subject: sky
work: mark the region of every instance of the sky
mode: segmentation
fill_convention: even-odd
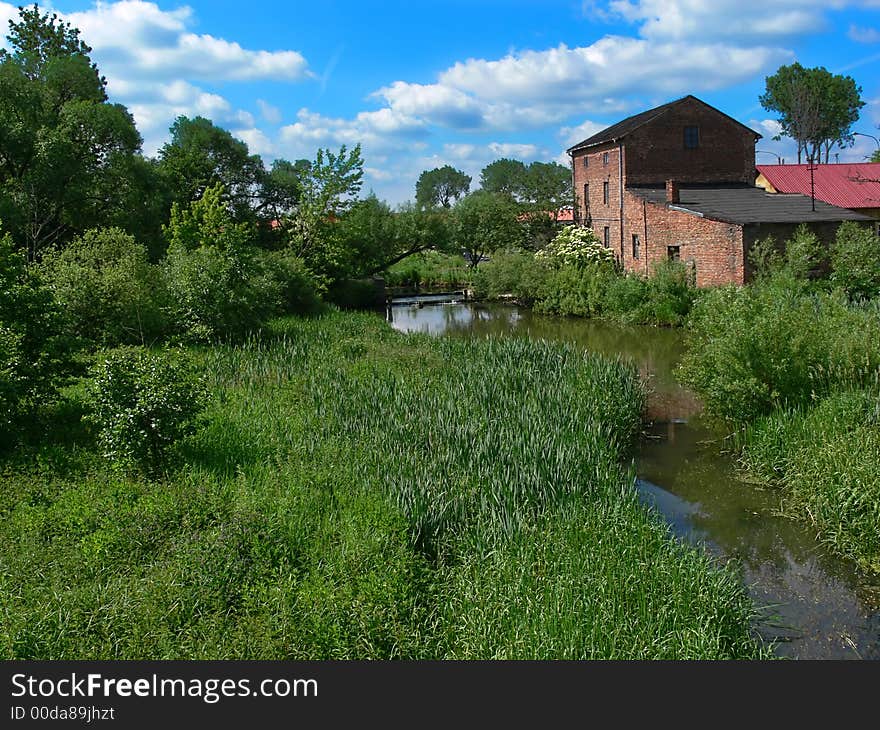
[[[840,162],[862,161],[880,147],[880,0],[614,0],[610,2],[562,0],[358,0],[251,0],[155,0],[57,0],[40,4],[79,28],[108,84],[110,99],[128,106],[144,139],[144,153],[153,156],[168,139],[168,128],[178,115],[204,116],[232,132],[265,160],[313,158],[317,150],[361,143],[365,165],[364,188],[395,205],[412,199],[420,172],[449,164],[471,175],[476,189],[482,167],[500,157],[568,163],[565,148],[630,115],[691,93],[759,132],[757,163],[795,162],[795,148],[790,140],[773,141],[779,125],[758,103],[767,76],[793,61],[852,76],[861,87],[864,102],[854,148],[838,150]],[[0,28],[18,14],[14,4],[0,0]]]

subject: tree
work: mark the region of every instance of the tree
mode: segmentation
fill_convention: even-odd
[[[452,234],[454,243],[465,255],[471,267],[476,267],[484,256],[500,249],[517,247],[523,241],[523,229],[517,218],[518,208],[502,194],[477,191],[459,200],[453,211]]]
[[[170,128],[171,138],[159,151],[160,169],[171,196],[170,202],[185,206],[196,200],[210,187],[221,185],[234,217],[238,222],[254,220],[256,210],[261,208],[263,186],[265,182],[266,173],[261,157],[250,154],[246,143],[237,139],[228,131],[217,126],[204,117],[189,118],[180,115]]]
[[[90,48],[79,39],[79,31],[51,16],[41,14],[36,6],[20,10],[20,21],[10,21],[9,43],[12,51],[0,51],[0,212],[18,245],[24,246],[29,260],[34,260],[42,249],[52,243],[65,241],[80,231],[103,223],[124,205],[125,176],[142,143],[130,114],[123,106],[108,103],[104,81],[89,58]]]
[[[452,203],[468,193],[471,181],[471,177],[449,165],[421,173],[416,185],[416,203],[423,208],[441,206],[445,208],[450,208]]]
[[[523,183],[523,198],[537,210],[551,212],[555,224],[561,207],[573,205],[573,191],[571,169],[556,162],[545,163],[539,162],[534,162],[529,165]]]
[[[488,164],[481,172],[480,185],[481,189],[487,192],[498,193],[508,196],[512,200],[521,200],[523,196],[527,171],[525,164],[518,160],[503,158]]]
[[[298,180],[298,199],[294,210],[281,221],[292,252],[304,259],[320,285],[326,286],[340,268],[339,263],[344,254],[337,248],[338,240],[331,234],[329,227],[335,224],[354,206],[363,181],[363,161],[359,144],[350,150],[343,144],[337,154],[328,149],[318,149],[314,162],[298,161],[293,167]]]
[[[798,62],[790,65],[780,67],[775,74],[766,78],[766,90],[759,100],[765,110],[778,112],[783,135],[791,137],[797,142],[799,164],[804,154],[809,161],[820,162],[823,151],[825,164],[829,161],[830,151],[835,145],[842,148],[853,145],[852,125],[859,119],[859,111],[865,103],[860,97],[862,90],[851,77],[832,74],[823,67],[805,69]]]

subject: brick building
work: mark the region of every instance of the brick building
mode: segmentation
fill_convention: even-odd
[[[807,223],[824,240],[830,240],[843,220],[868,221],[864,215],[823,203],[801,195],[771,195],[755,186],[755,145],[761,135],[691,95],[628,118],[568,149],[571,159],[576,200],[575,222],[592,227],[608,247],[613,249],[626,270],[648,274],[655,263],[668,258],[686,261],[694,267],[698,286],[745,282],[749,279],[748,252],[753,243],[770,235],[780,242],[788,238],[800,223]]]

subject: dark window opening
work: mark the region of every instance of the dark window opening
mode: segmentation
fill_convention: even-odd
[[[667,256],[670,261],[680,261],[680,246],[675,246],[667,246]]]
[[[609,154],[610,153],[607,152],[603,153],[603,165],[607,166],[609,162]]]
[[[699,126],[684,126],[684,145],[686,149],[695,149],[699,147]]]
[[[632,257],[637,260],[640,256],[640,236],[637,234],[632,234]]]
[[[604,227],[603,238],[605,248],[610,248],[610,229],[609,225]]]
[[[587,212],[590,206],[589,195],[589,183],[585,183],[583,187],[583,193],[584,207]]]
[[[583,165],[585,168],[589,167],[589,156],[587,155],[586,154],[583,158]]]
[[[609,203],[609,181],[604,181],[603,184],[603,203],[608,206]]]

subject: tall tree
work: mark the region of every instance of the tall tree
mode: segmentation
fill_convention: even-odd
[[[204,117],[190,118],[180,115],[170,128],[171,138],[159,151],[160,169],[171,194],[171,202],[185,206],[200,198],[206,189],[220,185],[224,188],[225,200],[231,207],[235,219],[241,221],[253,220],[256,209],[260,208],[262,188],[265,181],[266,173],[261,157],[250,154],[247,144]]]
[[[519,200],[523,197],[527,168],[523,162],[507,158],[503,158],[486,165],[481,172],[480,181],[481,189],[488,192],[504,194],[513,200]]]
[[[759,100],[766,110],[778,113],[783,135],[791,137],[797,142],[799,164],[805,155],[809,161],[820,162],[824,154],[824,161],[828,163],[832,147],[851,147],[854,141],[852,126],[859,118],[859,110],[866,104],[861,98],[861,89],[850,76],[833,75],[823,67],[805,68],[798,63],[780,67],[775,74],[766,78],[766,90]]]
[[[449,165],[422,172],[416,184],[416,203],[423,208],[441,206],[445,208],[450,208],[453,202],[466,195],[470,187],[471,177]]]
[[[326,283],[334,277],[334,272],[339,270],[338,261],[345,255],[337,247],[338,240],[328,229],[347,213],[356,202],[363,181],[363,162],[360,144],[349,150],[343,144],[337,154],[326,148],[318,150],[314,161],[297,161],[290,170],[295,171],[298,181],[298,200],[292,212],[281,220],[282,228],[294,253],[305,260],[314,274]]]
[[[559,208],[573,204],[573,193],[571,169],[556,162],[545,163],[539,162],[534,162],[529,165],[523,184],[523,198],[536,209],[550,212],[555,223],[558,217]]]
[[[483,191],[476,191],[460,200],[453,210],[452,233],[454,243],[461,252],[465,254],[471,267],[476,267],[484,256],[500,249],[519,247],[523,242],[524,230],[518,219],[518,208],[505,195]]]
[[[124,205],[126,171],[131,167],[131,158],[139,152],[141,140],[130,114],[123,106],[108,103],[104,80],[89,57],[91,49],[79,39],[79,30],[59,21],[56,15],[42,14],[37,6],[20,9],[19,21],[10,20],[9,51],[0,51],[0,215],[9,228],[18,245],[25,247],[29,261],[34,259],[45,246],[68,239],[87,228],[102,224]]]

